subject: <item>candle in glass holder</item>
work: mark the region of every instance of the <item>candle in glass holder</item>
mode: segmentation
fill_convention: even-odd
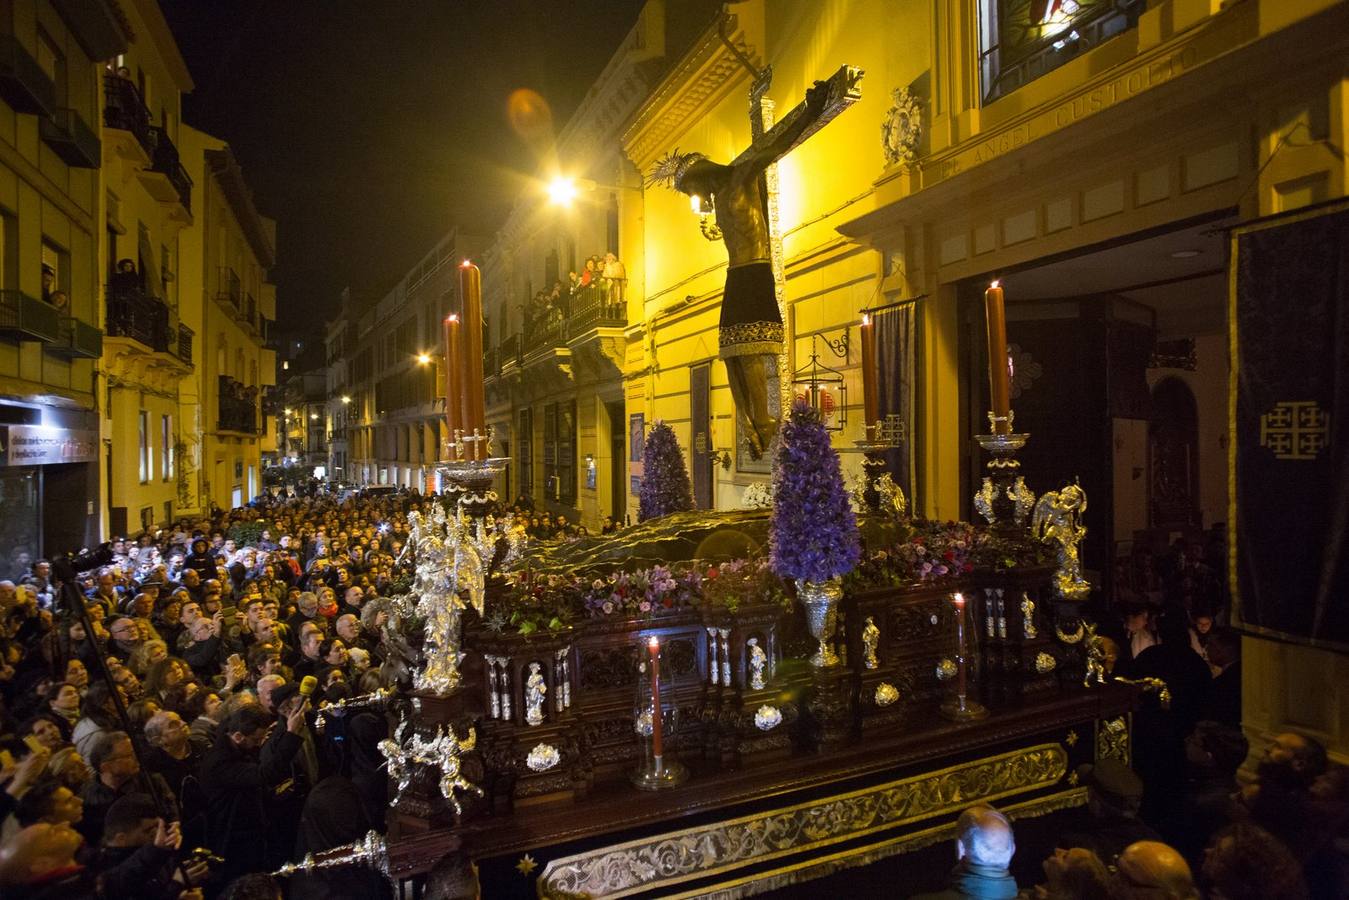
[[[966,675],[966,648],[965,625],[965,600],[961,593],[954,593],[952,600],[956,613],[957,653],[957,694],[962,705],[967,692]]]
[[[651,692],[652,700],[652,749],[657,771],[661,768],[663,752],[663,727],[661,707],[659,677],[659,657],[660,647],[658,638],[654,635],[649,638],[648,645],[650,661]]]
[[[864,437],[869,442],[875,440],[875,425],[879,418],[878,408],[875,333],[875,327],[869,314],[864,312],[860,328],[861,340],[861,358],[864,406]]]
[[[994,417],[993,428],[995,434],[1010,434],[1009,413],[1010,409],[1008,363],[1004,301],[1004,294],[999,281],[994,280],[985,293],[985,305],[987,332],[990,391],[990,401]]]

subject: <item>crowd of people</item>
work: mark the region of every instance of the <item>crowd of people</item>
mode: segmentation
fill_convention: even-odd
[[[383,714],[364,710],[317,720],[319,706],[391,685],[396,677],[385,662],[381,636],[403,568],[398,562],[411,509],[430,510],[431,499],[403,494],[261,498],[250,506],[175,525],[132,541],[120,540],[70,561],[33,560],[19,582],[0,581],[0,889],[5,898],[115,898],[280,897],[279,885],[267,875],[286,861],[356,840],[371,829],[383,830],[388,785],[377,745],[388,733]],[[349,870],[336,879],[317,873],[289,878],[288,897],[381,897],[389,893],[382,880]]]
[[[621,304],[625,299],[625,290],[627,279],[625,266],[612,251],[603,256],[593,255],[585,260],[579,273],[571,270],[566,281],[558,280],[549,288],[535,292],[524,310],[524,332],[527,342],[537,334],[556,332],[567,317],[579,311],[578,306],[585,305],[581,298],[591,293],[596,302],[606,305]]]
[[[249,506],[168,527],[64,562],[23,559],[18,579],[0,581],[0,887],[5,897],[276,898],[282,887],[269,875],[284,862],[356,840],[371,829],[383,830],[388,786],[378,743],[389,734],[383,714],[358,710],[317,721],[319,706],[394,685],[401,674],[382,639],[393,596],[404,590],[409,572],[401,556],[411,510],[429,513],[435,498],[401,492],[261,497]],[[987,806],[970,809],[958,822],[957,864],[943,897],[1136,898],[1339,898],[1349,895],[1345,872],[1349,779],[1311,736],[1283,733],[1259,754],[1253,782],[1236,780],[1250,749],[1240,725],[1240,640],[1193,590],[1123,607],[1115,623],[1102,615],[1103,664],[1109,673],[1166,682],[1167,702],[1152,693],[1135,716],[1130,764],[1110,758],[1076,772],[1089,794],[1087,807],[1061,815],[1054,846],[1024,834],[1019,859],[1041,862],[1034,885],[1019,884],[1010,862],[1017,845],[1009,819]],[[291,877],[284,890],[288,897],[382,897],[390,888],[366,869]],[[524,495],[510,508],[537,540],[567,539],[585,533],[564,517],[544,514]]]

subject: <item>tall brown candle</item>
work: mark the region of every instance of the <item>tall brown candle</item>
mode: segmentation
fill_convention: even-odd
[[[462,341],[462,366],[464,371],[461,394],[463,398],[463,429],[467,436],[475,432],[486,436],[482,333],[483,321],[481,290],[481,273],[477,266],[466,260],[460,265],[460,287],[463,336]],[[472,444],[474,458],[487,458],[485,442],[476,442]]]
[[[991,408],[995,418],[993,425],[995,434],[1010,434],[1010,424],[1007,420],[1010,412],[1008,360],[1003,289],[998,281],[993,281],[985,293],[985,310],[986,314]]]
[[[460,319],[457,314],[450,314],[444,319],[446,420],[447,426],[447,442],[452,449],[455,437],[454,432],[463,428],[463,400],[460,383],[463,377]]]

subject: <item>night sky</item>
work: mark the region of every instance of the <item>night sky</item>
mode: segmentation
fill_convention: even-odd
[[[231,143],[262,212],[278,220],[278,262],[271,275],[278,286],[278,318],[282,331],[313,337],[319,322],[333,315],[344,285],[363,296],[381,296],[454,224],[489,234],[508,210],[520,178],[538,168],[539,143],[522,141],[506,119],[507,97],[519,87],[537,91],[550,105],[555,129],[562,128],[637,17],[643,0],[417,0],[160,0],[197,87],[184,101],[184,121]]]

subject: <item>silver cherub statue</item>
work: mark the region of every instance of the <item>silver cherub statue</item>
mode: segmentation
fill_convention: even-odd
[[[754,636],[747,640],[750,680],[750,688],[754,690],[763,690],[766,685],[764,676],[767,663],[767,655]]]
[[[1084,577],[1078,547],[1087,533],[1081,519],[1087,508],[1087,498],[1081,486],[1075,483],[1043,495],[1035,505],[1031,528],[1031,534],[1046,544],[1055,544],[1058,562],[1058,570],[1054,577],[1055,588],[1062,599],[1068,601],[1080,601],[1086,599],[1091,587]]]
[[[545,696],[547,689],[543,676],[540,672],[540,664],[532,661],[529,665],[529,673],[525,685],[526,713],[525,717],[528,725],[535,726],[542,724],[544,717],[543,711]]]

